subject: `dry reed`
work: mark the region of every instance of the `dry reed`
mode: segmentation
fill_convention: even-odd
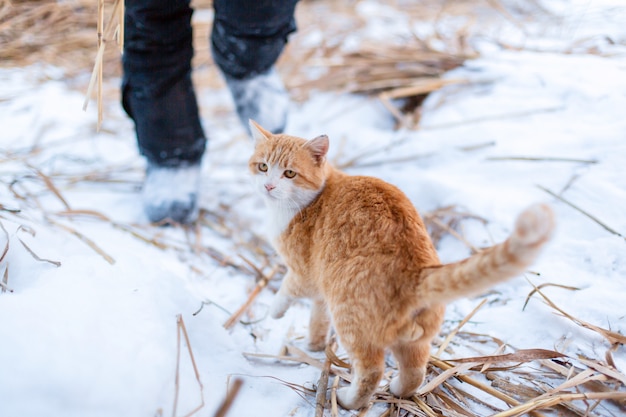
[[[610,415],[603,406],[608,402],[617,415],[626,412],[626,376],[615,367],[610,351],[626,343],[624,336],[576,318],[558,307],[538,287],[528,296],[539,295],[551,309],[572,322],[604,337],[610,345],[604,358],[574,358],[555,351],[532,350],[504,352],[505,344],[497,339],[463,332],[462,327],[483,304],[479,306],[442,340],[430,362],[428,381],[413,398],[400,400],[392,397],[385,386],[375,393],[374,402],[387,404],[383,416],[473,415],[472,406],[491,408],[497,416],[540,415],[539,410],[552,409],[563,415],[595,416]],[[347,2],[303,1],[299,7],[300,32],[292,40],[279,65],[295,99],[305,98],[312,90],[330,90],[374,95],[380,99],[401,126],[414,127],[419,121],[419,103],[426,94],[450,84],[467,81],[442,79],[442,74],[476,55],[466,44],[467,33],[462,30],[451,38],[424,39],[416,36],[399,44],[368,39],[355,50],[342,49],[342,43],[352,34],[366,30],[365,23]],[[65,188],[80,182],[116,182],[133,187],[132,168],[111,167],[72,176],[61,173],[45,173],[29,160],[42,148],[36,146],[18,153],[4,153],[5,160],[23,161],[23,170],[6,186],[20,206],[16,208],[0,205],[2,216],[19,223],[24,211],[40,213],[47,226],[77,237],[109,263],[115,260],[79,229],[77,218],[85,216],[110,225],[155,248],[188,253],[249,277],[256,285],[239,309],[230,317],[225,326],[251,325],[241,319],[263,289],[283,271],[269,266],[277,264],[276,256],[267,243],[247,230],[226,204],[217,212],[201,211],[196,232],[209,231],[235,242],[231,254],[212,247],[198,247],[199,237],[183,243],[163,234],[157,227],[116,223],[101,213],[72,209],[62,193]],[[0,0],[0,60],[7,66],[23,66],[42,63],[63,67],[69,77],[83,74],[97,62],[93,88],[97,86],[99,107],[103,99],[103,79],[119,76],[119,50],[102,46],[116,38],[123,39],[123,30],[121,8],[109,14],[114,2],[35,0],[20,2]],[[316,396],[317,414],[339,415],[336,398],[336,388],[350,380],[349,365],[330,347],[323,362],[292,346],[286,346],[283,355],[245,354],[251,360],[287,361],[307,364],[322,370],[317,392],[290,382],[282,382],[304,396]],[[465,243],[470,250],[477,251],[456,228],[462,221],[469,218],[484,220],[453,207],[446,207],[423,215],[435,242],[448,233]],[[481,346],[486,338],[498,346],[498,354],[443,360],[449,345]],[[202,386],[184,324],[179,317],[177,324],[178,339],[177,370],[180,360],[181,335],[185,339],[200,391]],[[5,258],[9,248],[9,235],[0,220],[6,241],[0,257],[0,264],[4,270],[0,287],[2,292],[9,290],[9,269]],[[427,12],[417,4],[404,7],[411,19],[437,19],[436,13]],[[561,196],[544,189],[554,197],[582,213],[614,235],[622,235]],[[54,197],[65,209],[54,212],[45,209],[38,201],[41,193]],[[467,13],[473,2],[449,2],[447,12]],[[310,46],[305,39],[317,28],[328,34],[318,45]],[[204,53],[195,59],[208,69],[212,66],[207,47],[195,49]],[[517,25],[518,21],[497,1],[489,1],[492,7]],[[240,383],[236,380],[225,401],[223,416],[237,392]],[[333,19],[319,23],[319,8],[331,7]],[[448,42],[449,51],[445,53],[431,45],[433,40]],[[34,260],[59,265],[38,256],[19,239]],[[196,32],[206,34],[208,22],[195,23]],[[349,161],[353,165],[369,163],[359,156]],[[125,173],[125,177],[111,179],[110,172]],[[302,69],[316,69],[317,75],[312,77]],[[33,192],[25,183],[39,186],[39,192]],[[528,112],[497,117],[528,116]],[[559,108],[532,110],[532,112],[555,111]],[[564,162],[595,163],[591,160]],[[75,227],[68,226],[64,221],[75,222]],[[409,106],[398,106],[399,99]],[[459,123],[477,123],[480,119]],[[206,2],[197,7],[211,7]]]
[[[184,337],[184,341],[187,348],[188,355],[192,365],[198,387],[200,398],[200,404],[183,416],[186,417],[190,417],[202,409],[205,406],[203,385],[200,378],[200,374],[196,364],[189,338],[184,321],[181,315],[177,315],[177,350],[176,361],[175,384],[175,389],[173,405],[172,417],[177,417],[177,413],[178,399],[180,388],[179,382],[180,378],[181,344],[181,336]]]
[[[477,415],[470,410],[474,404],[495,410],[493,417],[508,417],[526,415],[543,416],[538,410],[555,410],[561,415],[596,416],[610,416],[626,412],[626,375],[605,362],[567,356],[560,352],[542,349],[515,350],[509,353],[442,360],[439,355],[445,345],[441,344],[438,353],[430,359],[427,381],[413,398],[407,399],[397,399],[390,395],[386,385],[374,394],[373,404],[386,403],[388,408],[379,415],[390,417],[392,409],[406,417],[417,416],[456,415],[472,416]],[[285,347],[286,355],[244,354],[250,359],[267,359],[305,363],[321,370],[320,378],[315,396],[316,416],[322,416],[326,412],[336,416],[336,400],[331,397],[341,381],[347,383],[351,379],[345,368],[345,360],[335,360],[334,347],[326,350],[326,357],[323,362],[290,345]],[[329,376],[334,374],[335,378],[330,388],[331,398],[326,398]],[[482,393],[480,399],[466,389],[465,384]],[[473,339],[479,335],[463,334]],[[502,408],[500,402],[506,404],[509,408]],[[610,404],[599,408],[602,402]],[[498,363],[506,366],[494,367]],[[467,342],[457,340],[461,345]],[[585,322],[574,320],[581,325]]]
[[[428,415],[472,415],[475,407],[488,408],[501,417],[526,414],[539,416],[546,408],[571,415],[606,416],[611,409],[625,411],[626,376],[615,368],[609,348],[604,358],[581,358],[565,356],[560,352],[534,349],[516,350],[509,347],[502,341],[464,332],[462,327],[483,305],[483,301],[436,346],[437,350],[429,365],[429,378],[416,397],[409,399],[395,399],[383,386],[375,395],[371,412],[382,403],[387,405],[381,415],[423,416]],[[86,168],[84,176],[35,170],[32,162],[46,147],[41,147],[17,158],[10,154],[11,162],[22,164],[23,173],[16,172],[14,181],[9,184],[20,206],[2,211],[2,216],[19,223],[25,212],[40,211],[48,226],[78,237],[108,262],[115,261],[101,249],[101,244],[85,237],[80,228],[82,218],[107,224],[157,249],[186,253],[190,256],[208,259],[215,264],[249,277],[255,285],[236,312],[229,315],[227,326],[254,326],[253,322],[242,320],[243,315],[250,310],[259,294],[266,288],[284,272],[270,246],[248,230],[228,205],[222,205],[219,211],[201,211],[196,230],[190,230],[190,241],[174,240],[159,228],[120,223],[97,211],[72,209],[64,195],[69,187],[82,182],[120,183],[120,179],[112,178],[108,166],[97,172],[90,166]],[[316,394],[294,383],[283,382],[304,397],[311,396],[311,405],[324,415],[341,415],[336,402],[336,389],[350,380],[349,364],[332,349],[327,349],[324,362],[293,346],[287,346],[282,355],[245,354],[249,359],[304,363],[329,372],[325,390],[323,374]],[[487,221],[456,207],[445,207],[423,215],[435,241],[447,234],[455,237],[466,244],[470,250],[475,250],[459,230],[462,222],[470,219],[481,222]],[[545,284],[532,290],[528,298],[540,296],[552,310],[576,324],[605,337],[611,348],[626,343],[623,335],[578,319],[552,303],[542,290],[552,284]],[[487,355],[443,360],[452,344],[480,348],[486,338],[497,345],[497,352]],[[233,252],[226,252],[210,247],[197,247],[202,237],[198,233],[217,234],[233,242]],[[48,211],[37,201],[45,194],[57,201],[62,210]],[[4,268],[2,289],[8,289],[8,269]],[[131,179],[126,182],[131,189],[135,187]],[[179,327],[179,337],[188,337]],[[34,261],[45,260],[33,254]],[[31,233],[27,226],[19,229]],[[0,261],[2,265],[6,257],[2,255]]]

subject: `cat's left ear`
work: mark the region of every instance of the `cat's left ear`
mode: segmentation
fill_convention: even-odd
[[[271,133],[266,130],[253,120],[249,118],[249,125],[252,136],[255,142],[256,143],[260,141],[269,139],[271,135]]]
[[[325,158],[326,155],[329,149],[329,139],[327,135],[321,135],[317,137],[308,141],[305,146],[309,149],[311,153],[317,164],[321,164]]]

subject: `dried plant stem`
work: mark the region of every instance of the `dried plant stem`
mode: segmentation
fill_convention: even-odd
[[[55,265],[56,267],[60,267],[62,263],[58,261],[54,261],[46,259],[41,258],[28,246],[27,246],[25,242],[18,238],[18,239],[23,246],[31,255],[34,259],[40,262],[46,262]]]
[[[587,160],[566,158],[552,157],[535,157],[513,156],[503,156],[499,157],[487,157],[486,160],[491,161],[518,161],[541,162],[567,162],[576,163],[595,164],[599,162],[596,160]]]
[[[4,259],[9,250],[10,238],[9,234],[4,225],[0,220],[0,228],[3,232],[5,236],[6,242],[1,254],[0,255],[0,261],[1,263]]]
[[[586,211],[582,209],[563,197],[540,185],[537,185],[537,187],[576,210],[590,219],[595,222],[609,232],[626,240],[626,236],[623,235],[607,225]]]
[[[580,326],[596,332],[598,333],[607,339],[611,345],[618,344],[626,344],[626,336],[616,332],[599,327],[579,319],[567,313],[554,304],[541,290],[536,287],[532,292],[539,294],[550,307],[557,311],[563,316]]]
[[[199,405],[183,417],[190,417],[198,411],[203,408],[205,404],[204,400],[203,387],[193,353],[186,328],[182,316],[178,314],[177,319],[177,350],[176,363],[175,386],[175,392],[172,416],[176,417],[177,411],[178,399],[180,386],[179,382],[180,378],[180,364],[181,342],[181,335],[184,337],[190,360],[192,364],[196,380],[199,386],[201,401],[200,405]]]
[[[60,228],[72,234],[82,241],[105,259],[109,264],[113,265],[115,262],[115,260],[103,250],[94,242],[90,239],[75,229],[55,221],[50,218],[47,218],[47,221]]]
[[[503,393],[477,381],[465,375],[457,375],[456,377],[462,381],[471,385],[499,399],[512,406],[520,405],[520,402],[509,396]],[[445,371],[446,371],[455,367],[441,360],[434,357],[431,357],[430,363]]]
[[[230,409],[243,384],[243,380],[238,378],[232,382],[232,386],[228,389],[227,394],[225,398],[218,409],[214,415],[214,417],[225,417]]]
[[[351,168],[356,167],[360,168],[381,166],[386,164],[390,165],[402,163],[413,162],[431,156],[430,154],[415,154],[402,157],[392,158],[381,160],[377,160],[369,162],[359,162],[355,160],[348,161],[349,165],[348,167],[347,164],[340,164],[342,168]]]
[[[458,121],[426,126],[421,128],[421,130],[436,130],[454,128],[462,126],[487,122],[497,120],[522,118],[538,114],[562,111],[564,107],[560,106],[550,107],[543,108],[497,115],[491,115]]]
[[[421,411],[425,413],[428,417],[439,417],[440,415],[438,414],[430,407],[420,398],[416,397],[414,397],[415,402]]]
[[[97,68],[97,79],[98,87],[96,92],[97,96],[97,107],[98,127],[100,126],[102,119],[102,93],[103,71],[103,67],[102,62]],[[97,45],[99,51],[102,46],[103,49],[104,37],[103,39],[104,15],[104,0],[98,0],[98,8],[97,31],[98,40]]]
[[[226,329],[230,329],[239,321],[240,317],[244,314],[264,288],[266,287],[270,280],[274,278],[280,267],[276,266],[268,276],[263,275],[250,295],[244,304],[224,323],[223,327]]]
[[[97,126],[99,131],[102,121],[102,80],[103,58],[107,40],[111,38],[116,27],[114,23],[117,21],[115,17],[119,16],[119,10],[120,4],[120,0],[115,0],[109,22],[104,30],[104,34],[101,37],[101,28],[98,34],[98,48],[94,66],[83,106],[83,110],[86,110],[88,105],[89,100],[92,95],[95,84],[98,84],[97,92],[98,110],[98,121]],[[99,29],[103,26],[99,17],[98,22]]]
[[[3,293],[7,292],[13,292],[13,290],[8,287],[8,269],[9,271],[8,265],[4,272],[2,280],[0,283],[0,289],[1,287]]]
[[[54,184],[51,178],[33,166],[27,164],[43,181],[46,186],[59,200],[64,206],[67,210],[71,210],[71,209],[68,203],[62,195],[59,190]]]
[[[526,403],[515,406],[510,409],[493,415],[492,417],[509,417],[520,416],[527,413],[533,413],[535,410],[548,408],[565,403],[580,400],[618,400],[616,401],[626,400],[626,392],[612,392],[602,393],[594,392],[592,393],[566,393],[549,397],[532,400]]]
[[[487,301],[486,297],[455,327],[446,337],[440,346],[435,355],[435,356],[440,357],[450,342],[456,335],[465,324],[477,313],[479,309],[483,307]]]
[[[585,365],[599,372],[600,372],[606,376],[621,382],[626,387],[626,375],[619,372],[614,369],[584,358],[578,358],[579,361]]]
[[[470,362],[451,367],[447,369],[442,373],[418,389],[417,394],[419,396],[423,396],[423,395],[431,392],[449,378],[453,376],[457,375],[468,370],[473,367],[479,364],[479,362]]]
[[[119,26],[118,35],[118,44],[120,53],[123,53],[124,47],[124,38],[125,34],[124,30],[125,20],[125,3],[126,2],[122,1],[119,6],[119,10],[118,21],[119,23],[118,28]]]
[[[338,411],[337,392],[340,380],[340,378],[339,377],[335,377],[332,384],[330,400],[331,400],[331,416],[334,417],[338,417],[339,414]]]
[[[543,349],[523,349],[512,353],[473,357],[457,359],[450,359],[451,362],[489,364],[500,362],[513,362],[524,363],[536,360],[552,359],[565,357],[566,355],[555,351]]]
[[[473,253],[477,253],[481,251],[481,250],[477,248],[468,241],[461,235],[453,229],[435,217],[430,217],[429,220],[456,238],[461,242],[467,246]]]
[[[326,396],[331,365],[331,360],[327,357],[324,363],[324,366],[321,372],[319,380],[318,379],[315,407],[315,417],[323,417],[324,411],[326,404]]]
[[[527,279],[528,282],[532,285],[534,289],[527,295],[525,302],[522,308],[522,311],[524,311],[528,303],[534,294],[538,291],[546,287],[556,287],[573,291],[578,291],[581,289],[576,287],[571,286],[567,286],[559,284],[549,283],[544,283],[537,286],[534,285],[531,281]]]
[[[558,374],[568,379],[574,377],[580,373],[574,366],[567,367],[550,360],[540,360],[539,363],[545,367],[554,371]],[[598,381],[585,381],[579,385],[593,392],[613,392],[615,391],[614,387],[607,386]],[[603,373],[609,377],[622,382],[626,386],[625,380],[626,378],[623,374],[617,372],[614,367],[612,368],[593,363],[595,369]],[[617,402],[618,406],[624,411],[626,411],[626,401],[622,400]],[[584,359],[579,358],[582,364],[586,364]],[[563,406],[569,407],[567,404]],[[617,379],[615,374],[618,374]]]

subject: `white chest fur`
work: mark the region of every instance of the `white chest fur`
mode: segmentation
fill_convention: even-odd
[[[286,207],[280,204],[272,204],[272,202],[267,202],[267,209],[266,232],[273,243],[284,231],[296,214],[300,211],[299,208],[295,208]]]

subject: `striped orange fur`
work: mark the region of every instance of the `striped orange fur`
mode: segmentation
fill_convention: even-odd
[[[393,378],[389,388],[394,395],[404,398],[413,394],[423,381],[433,339],[438,333],[443,320],[445,304],[455,299],[479,292],[522,273],[535,259],[553,232],[554,221],[551,209],[544,205],[531,206],[519,216],[513,233],[506,241],[459,262],[442,265],[420,216],[407,197],[396,187],[376,178],[348,175],[332,167],[325,159],[330,144],[326,135],[307,140],[283,134],[274,135],[250,121],[256,144],[249,166],[256,187],[266,201],[270,236],[274,246],[288,267],[288,271],[275,298],[271,315],[280,319],[295,298],[304,297],[313,299],[310,323],[310,348],[315,351],[324,349],[330,325],[334,326],[340,341],[351,358],[353,383],[338,390],[338,400],[345,409],[357,409],[366,406],[384,374],[384,350],[390,349],[399,364],[399,374]]]

